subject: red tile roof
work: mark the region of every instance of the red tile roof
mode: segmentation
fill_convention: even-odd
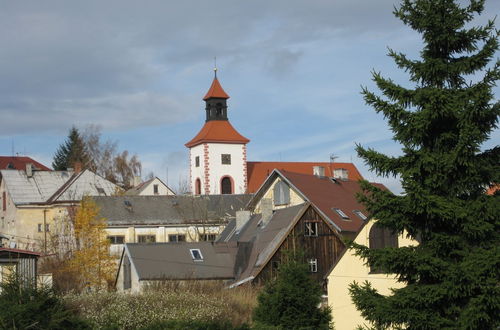
[[[210,98],[220,98],[227,99],[230,97],[229,96],[224,90],[220,84],[217,78],[215,77],[208,91],[202,100],[206,100],[205,101]]]
[[[358,210],[368,217],[369,215],[364,206],[357,201],[356,194],[362,191],[358,182],[349,180],[345,181],[338,180],[336,183],[331,179],[327,177],[318,177],[313,175],[307,174],[296,173],[280,170],[280,173],[312,203],[336,225],[343,232],[357,232],[363,225],[365,221],[352,211]],[[333,208],[337,208],[343,211],[350,219],[343,219]],[[381,189],[387,189],[381,184],[374,183]]]
[[[0,156],[0,169],[8,169],[25,170],[28,163],[32,163],[35,169],[41,170],[50,171],[51,169],[29,157],[21,156]]]
[[[205,124],[198,134],[191,140],[184,145],[189,148],[200,144],[208,142],[217,143],[236,143],[245,144],[251,141],[237,132],[235,128],[231,125],[229,121],[225,120],[213,120],[205,123]]]
[[[313,175],[313,166],[323,166],[325,169],[325,176],[332,177],[334,169],[340,169],[342,168],[347,169],[349,180],[357,181],[363,178],[353,163],[346,163],[314,162],[247,162],[248,184],[248,192],[252,193],[256,192],[269,175],[275,169],[298,173]]]

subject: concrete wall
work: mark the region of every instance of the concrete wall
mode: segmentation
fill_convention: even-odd
[[[391,288],[399,288],[404,285],[396,281],[394,275],[388,274],[370,274],[370,270],[368,266],[364,265],[364,260],[354,255],[354,251],[348,250],[341,258],[328,277],[328,303],[332,310],[333,319],[336,329],[354,329],[359,325],[370,324],[361,315],[352,301],[348,291],[349,285],[353,282],[362,283],[366,281],[371,282],[373,288],[377,289],[380,294],[389,295]],[[362,229],[355,239],[356,243],[369,246],[369,233],[371,228],[375,222],[370,220]],[[414,245],[418,243],[410,239],[403,235],[398,238],[398,247]]]

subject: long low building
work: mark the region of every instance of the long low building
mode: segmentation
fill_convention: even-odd
[[[230,220],[235,219],[236,212],[243,209],[253,195],[207,195],[205,196],[108,196],[94,197],[95,201],[100,210],[100,216],[106,219],[108,236],[112,244],[111,249],[112,254],[120,254],[125,243],[191,242],[202,241],[215,241],[218,235]]]

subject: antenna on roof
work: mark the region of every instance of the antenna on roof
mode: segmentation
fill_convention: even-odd
[[[214,58],[214,73],[216,79],[217,77],[217,66],[216,55]]]
[[[330,163],[332,163],[336,160],[335,159],[339,158],[337,155],[336,157],[334,153],[331,153],[330,156]]]

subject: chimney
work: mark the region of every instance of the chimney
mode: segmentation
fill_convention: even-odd
[[[82,163],[80,162],[74,162],[73,166],[74,168],[74,173],[77,174],[81,172],[82,168]]]
[[[28,178],[31,178],[33,175],[33,164],[31,163],[27,163],[26,166],[26,174]]]
[[[134,176],[134,177],[130,179],[130,185],[133,187],[135,187],[142,183],[141,177],[139,176]]]
[[[325,175],[325,168],[322,166],[313,166],[313,174],[318,177],[324,177]]]
[[[247,223],[250,218],[251,214],[250,211],[244,210],[240,211],[237,211],[236,214],[236,229],[235,227],[236,232],[239,232],[243,226]]]
[[[261,213],[261,220],[264,228],[272,217],[273,214],[272,201],[270,198],[262,198],[260,205]]]
[[[334,169],[333,177],[336,179],[343,181],[347,181],[348,179],[348,170],[343,168],[337,168],[339,169]]]

